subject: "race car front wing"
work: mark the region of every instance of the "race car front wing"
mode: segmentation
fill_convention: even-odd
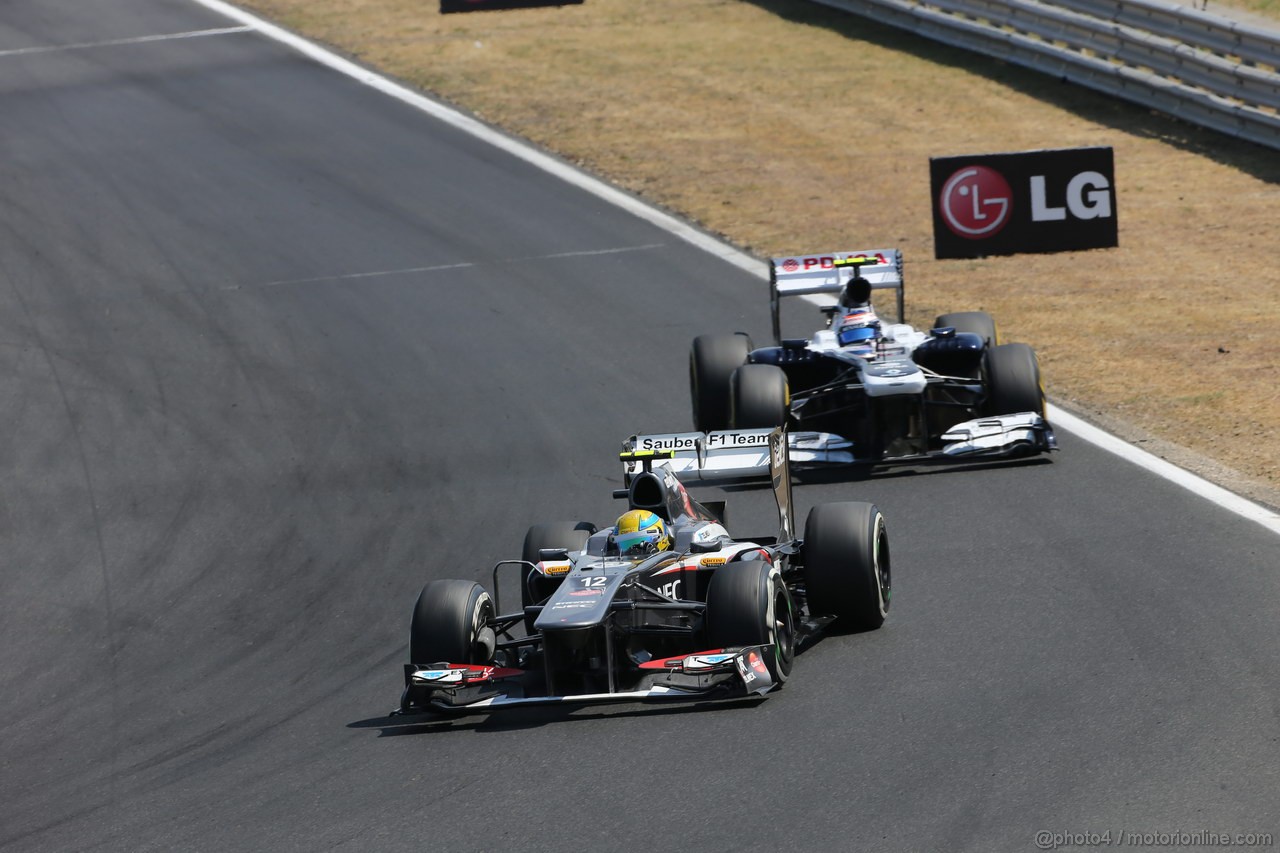
[[[1056,438],[1050,425],[1038,414],[1030,412],[989,417],[962,422],[952,427],[940,437],[946,443],[941,452],[944,456],[952,458],[983,456],[1001,456],[1026,455],[1053,450],[1057,447]]]
[[[1029,455],[1055,450],[1058,446],[1051,426],[1037,413],[1025,412],[972,419],[956,424],[942,434],[943,448],[928,453],[886,458],[867,459],[860,457],[853,442],[837,434],[812,431],[796,431],[787,434],[788,457],[791,464],[802,467],[861,463],[890,464],[934,459],[940,461],[987,457],[996,458]],[[629,450],[662,452],[669,457],[668,466],[681,481],[712,481],[769,475],[770,462],[768,440],[771,429],[754,429],[641,435],[633,436],[623,444]],[[633,474],[642,470],[640,461],[628,463],[627,472]]]
[[[456,664],[440,664],[427,668],[405,665],[405,686],[399,707],[392,715],[404,715],[424,711],[471,713],[543,705],[587,705],[624,702],[704,701],[762,695],[774,687],[774,681],[765,662],[765,656],[774,653],[771,644],[738,648],[718,649],[658,659],[638,664],[644,674],[634,689],[624,691],[550,696],[530,694],[525,685],[529,671],[524,669]]]

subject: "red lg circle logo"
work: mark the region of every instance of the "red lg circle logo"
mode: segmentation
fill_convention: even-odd
[[[800,265],[794,258],[788,258],[782,265],[785,271],[790,272],[796,271]]]
[[[982,239],[995,235],[1008,223],[1012,207],[1012,193],[1008,183],[1000,173],[983,166],[967,166],[954,173],[945,183],[939,197],[939,211],[945,223],[958,236],[968,239]]]

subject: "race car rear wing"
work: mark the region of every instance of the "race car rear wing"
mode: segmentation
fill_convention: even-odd
[[[781,297],[821,294],[839,295],[849,280],[858,275],[867,280],[872,290],[891,289],[896,291],[897,322],[905,323],[902,260],[901,252],[896,249],[874,249],[842,252],[817,253],[800,256],[774,258],[770,259],[770,301],[775,345],[781,343],[780,305]]]
[[[736,481],[769,478],[778,508],[780,521],[779,542],[795,539],[787,433],[783,428],[751,429],[670,434],[634,435],[625,441],[619,457],[624,464],[624,479],[628,487],[637,475],[650,471],[658,462],[682,483],[699,482]]]

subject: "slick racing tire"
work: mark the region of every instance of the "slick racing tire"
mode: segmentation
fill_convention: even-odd
[[[753,348],[750,338],[743,334],[714,334],[698,336],[693,342],[690,354],[690,386],[694,429],[704,432],[725,429],[729,426],[730,398],[730,380],[735,370],[747,362],[748,355]]]
[[[776,365],[758,364],[746,364],[734,371],[731,380],[731,390],[730,427],[737,429],[771,428],[785,425],[790,399],[786,373]]]
[[[528,531],[524,540],[521,559],[530,563],[536,563],[540,561],[539,552],[543,549],[562,548],[572,552],[583,550],[590,535],[597,530],[590,522],[553,522],[533,525]],[[529,568],[522,574],[521,595],[522,607],[543,603],[560,584],[560,579],[545,577]],[[528,634],[534,633],[533,618],[525,617],[525,627]]]
[[[471,581],[449,579],[431,581],[422,589],[415,606],[411,625],[410,663],[421,666],[443,663],[468,664],[485,664],[493,659],[496,639],[490,621],[494,615],[492,597],[478,584]]]
[[[803,542],[804,573],[809,611],[813,615],[836,615],[839,620],[836,627],[855,632],[879,628],[885,620],[891,603],[890,557],[887,532],[883,516],[873,504],[862,502],[837,502],[815,506],[807,517]]]
[[[1033,412],[1045,418],[1045,397],[1037,358],[1034,351],[1030,346],[1020,343],[1010,343],[989,348],[984,358],[984,367],[987,395],[983,410],[984,415],[998,415]]]
[[[754,560],[729,564],[716,570],[709,584],[706,602],[706,611],[708,642],[712,648],[722,648],[771,644],[774,652],[764,658],[775,684],[781,687],[789,677],[794,662],[796,633],[795,610],[790,594],[777,569],[767,562]]]
[[[932,328],[952,327],[958,332],[971,333],[980,336],[987,346],[991,347],[998,344],[997,328],[994,320],[988,312],[976,311],[950,313],[938,316]]]

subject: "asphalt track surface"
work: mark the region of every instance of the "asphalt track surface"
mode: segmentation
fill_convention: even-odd
[[[685,359],[690,338],[704,331],[742,329],[767,339],[767,299],[758,278],[438,122],[247,31],[140,42],[132,38],[234,27],[223,17],[179,0],[14,0],[0,11],[0,408],[3,417],[0,600],[0,847],[6,850],[1035,850],[1035,832],[1279,832],[1280,579],[1276,535],[1064,433],[1052,462],[922,471],[797,486],[797,504],[871,498],[887,513],[893,538],[894,608],[882,631],[828,638],[800,656],[788,688],[762,702],[680,709],[634,706],[410,724],[383,716],[397,702],[413,597],[432,577],[486,578],[493,561],[516,556],[527,524],[556,519],[612,520],[618,442],[629,433],[688,425]],[[729,494],[732,532],[771,533],[767,492]]]

